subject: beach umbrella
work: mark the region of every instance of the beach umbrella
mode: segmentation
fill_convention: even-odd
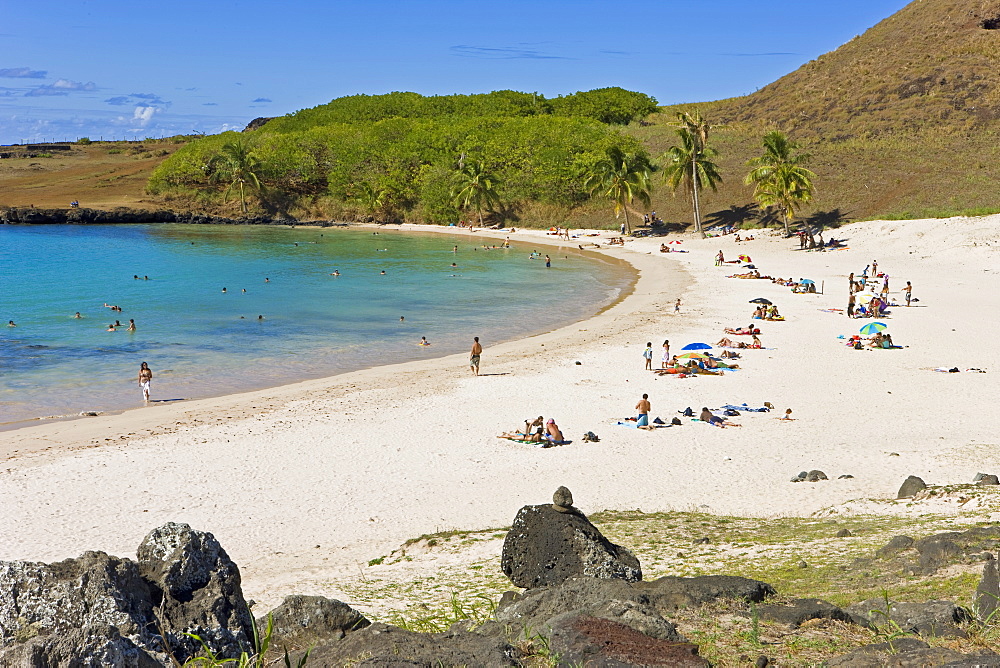
[[[681,350],[687,351],[696,350],[707,350],[712,348],[712,346],[705,343],[698,342],[685,345]]]
[[[815,281],[814,281],[810,279],[800,279],[800,284],[808,285],[815,284]]]
[[[742,254],[738,256],[738,259],[743,262],[749,263],[752,262],[750,256]]]
[[[886,329],[887,325],[883,323],[879,322],[873,322],[867,324],[860,329],[860,334],[868,336],[882,331]]]
[[[680,359],[706,359],[709,357],[707,354],[699,352],[690,352],[685,354],[677,356]]]
[[[767,305],[772,305],[771,301],[765,298],[755,298],[757,299],[750,300],[749,304],[750,303],[753,303]]]

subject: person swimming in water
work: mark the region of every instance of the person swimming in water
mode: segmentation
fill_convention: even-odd
[[[80,312],[76,312],[74,316],[74,319],[82,319],[83,316],[82,316]]]
[[[130,319],[129,321],[129,325],[127,329],[127,331],[131,332],[135,332],[136,331],[136,327],[134,319]]]
[[[425,336],[422,336],[420,341],[417,345],[425,346],[429,346],[431,345],[427,340]]]

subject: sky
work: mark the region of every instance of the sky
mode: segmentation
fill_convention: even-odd
[[[748,94],[854,37],[908,4],[905,0],[643,0],[501,0],[493,2],[354,0],[303,1],[220,0],[145,2],[106,0],[0,0],[0,144],[90,139],[129,139],[239,130],[256,117],[281,115],[347,95],[411,91],[423,94],[478,93],[507,89],[540,93],[548,97],[611,86],[645,92],[664,104],[712,100]]]

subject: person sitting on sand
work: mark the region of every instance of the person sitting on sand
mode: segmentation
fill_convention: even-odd
[[[763,345],[755,333],[752,337],[752,341],[749,347],[752,349],[761,349]]]
[[[563,435],[553,418],[549,418],[546,423],[544,438],[553,443],[561,443],[564,439]]]
[[[540,428],[544,428],[544,420],[543,416],[538,416],[535,420],[525,419],[524,435],[530,435],[533,429]]]
[[[740,425],[729,421],[722,417],[714,415],[707,407],[703,407],[700,416],[700,420],[714,426],[716,426],[724,428],[728,426],[742,426]]]

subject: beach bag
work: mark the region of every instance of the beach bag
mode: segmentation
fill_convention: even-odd
[[[671,421],[672,426],[673,425],[680,425],[682,424],[681,420],[677,417],[673,417]]]
[[[728,409],[724,411],[724,415],[727,416],[731,416],[736,417],[741,415],[738,411],[732,409]]]

